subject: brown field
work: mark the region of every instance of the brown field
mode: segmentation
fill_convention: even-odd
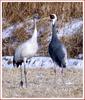
[[[28,86],[26,89],[25,87],[21,88],[19,83],[20,81],[20,69],[15,68],[11,69],[3,68],[3,72],[2,76],[3,74],[2,82],[3,86],[2,87],[2,97],[7,98],[14,98],[12,97],[19,98],[37,98],[35,97],[40,98],[38,97],[43,98],[43,97],[48,98],[82,98],[83,96],[83,71],[78,69],[64,69],[64,73],[62,78],[62,76],[59,69],[57,69],[57,73],[55,78],[55,75],[53,69],[41,69],[43,68],[39,69],[40,68],[34,69],[27,69],[27,74]]]
[[[2,16],[3,20],[2,27],[3,30],[15,24],[19,23],[23,23],[23,27],[17,29],[15,25],[15,28],[13,32],[12,31],[13,36],[9,38],[3,39],[2,42],[2,54],[3,56],[7,55],[12,56],[14,54],[16,47],[20,44],[24,42],[28,39],[31,38],[32,34],[33,34],[33,30],[31,26],[33,26],[33,25],[32,21],[30,24],[30,22],[35,14],[38,14],[40,16],[40,20],[37,23],[37,29],[39,33],[37,39],[38,37],[39,51],[37,53],[38,56],[42,55],[43,56],[49,56],[48,51],[48,46],[50,41],[49,37],[53,34],[51,34],[51,29],[50,25],[49,16],[50,14],[55,13],[57,15],[58,19],[56,24],[57,24],[59,30],[60,30],[65,27],[68,22],[69,24],[74,20],[76,19],[80,20],[80,18],[83,22],[83,3],[81,2],[3,2],[2,5]],[[77,31],[75,35],[71,36],[64,36],[60,39],[64,44],[66,46],[68,54],[68,57],[72,57],[73,58],[78,56],[78,55],[83,53],[83,24],[82,27]],[[28,31],[28,32],[26,31],[27,29]],[[31,33],[30,31],[31,28]],[[73,33],[68,33],[71,34]]]
[[[3,23],[2,28],[4,29],[8,27],[17,23],[23,22],[24,24],[22,28],[20,29],[15,30],[13,33],[13,37],[9,39],[9,38],[3,40],[3,49],[2,51],[3,55],[13,55],[13,53],[15,50],[15,49],[19,43],[17,40],[18,40],[21,42],[26,39],[30,38],[30,33],[24,34],[26,33],[25,29],[27,26],[25,19],[31,19],[34,14],[37,13],[40,15],[42,21],[39,22],[37,26],[39,31],[40,28],[42,28],[46,31],[42,32],[41,31],[41,36],[38,37],[38,42],[41,48],[39,52],[38,51],[39,55],[47,56],[48,54],[48,47],[49,41],[47,41],[49,36],[51,35],[49,21],[47,20],[49,16],[51,13],[55,13],[57,15],[58,19],[58,28],[62,28],[66,23],[71,21],[75,19],[79,19],[83,17],[83,3],[79,2],[56,2],[50,3],[45,2],[31,3],[32,2],[28,3],[14,2],[16,3],[10,2],[3,2],[2,5],[2,17],[6,19],[6,21],[7,22]],[[25,87],[21,88],[20,85],[20,69],[18,68],[8,69],[3,67],[2,71],[2,97],[5,98],[37,98],[41,97],[40,98],[46,97],[44,98],[82,98],[83,96],[83,71],[78,69],[65,69],[64,72],[63,76],[61,75],[60,70],[61,69],[57,69],[57,73],[55,78],[55,75],[53,69],[42,69],[44,68],[38,69],[40,68],[34,69],[27,69],[27,74],[28,86],[26,89]],[[80,34],[81,33],[83,33],[82,28],[81,28],[79,35],[74,35],[71,37],[64,38],[64,36],[61,40],[66,46],[69,57],[75,57],[82,53],[83,43],[83,34]],[[28,29],[30,26],[30,24],[28,24]]]
[[[83,13],[83,3],[81,2],[67,2],[69,3],[65,2],[6,2],[2,3],[2,8],[3,12],[2,13],[2,17],[7,19],[8,20],[5,26],[9,23],[14,23],[18,21],[24,21],[25,18],[32,16],[35,12],[39,14],[39,15],[43,17],[47,16],[52,13],[55,13],[58,17],[60,19],[64,21],[67,21],[71,19],[72,18],[77,18],[82,17]]]

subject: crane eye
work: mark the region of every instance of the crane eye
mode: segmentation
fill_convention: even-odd
[[[54,15],[50,15],[50,18],[53,19],[56,17]]]

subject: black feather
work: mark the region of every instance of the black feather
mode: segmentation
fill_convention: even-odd
[[[24,61],[22,60],[15,61],[17,60],[15,60],[15,56],[13,56],[13,66],[18,68],[20,64],[21,66]]]
[[[54,19],[56,17],[54,15],[50,15],[50,19]]]

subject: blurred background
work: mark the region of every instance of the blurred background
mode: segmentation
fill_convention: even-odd
[[[65,98],[82,98],[83,96],[83,45],[83,3],[81,2],[2,2],[2,57],[2,70],[3,68],[2,77],[2,87],[3,91],[2,97],[9,98],[17,98],[32,97],[30,98],[37,97],[46,97]],[[20,79],[20,69],[18,68],[14,68],[13,65],[13,55],[16,48],[19,45],[30,38],[31,38],[34,29],[33,16],[35,13],[39,15],[41,17],[39,21],[37,21],[38,38],[39,50],[37,53],[37,57],[33,57],[29,59],[28,58],[28,63],[26,63],[27,67],[27,72],[28,88],[20,88],[20,83],[19,85]],[[52,36],[51,23],[49,20],[49,15],[54,13],[58,16],[58,20],[56,23],[56,27],[58,30],[59,34],[57,34],[59,38],[63,43],[67,49],[68,56],[66,69],[64,69],[63,78],[63,80],[60,71],[59,66],[56,65],[56,78],[53,70],[54,66],[54,64],[49,56],[48,51],[48,46]],[[22,70],[23,68],[23,63],[22,65]]]
[[[50,41],[51,37],[51,27],[49,19],[49,15],[54,13],[56,14],[58,18],[58,22],[56,23],[58,28],[60,40],[64,43],[67,49],[68,53],[68,57],[73,57],[73,58],[78,56],[78,55],[83,53],[83,3],[81,2],[50,2],[29,2],[3,2],[2,5],[2,19],[3,17],[2,25],[3,29],[2,36],[3,48],[2,52],[3,56],[8,55],[13,55],[14,52],[17,46],[31,37],[33,32],[33,26],[32,17],[35,12],[39,14],[41,18],[39,22],[37,22],[37,26],[39,35],[38,38],[39,48],[38,55],[47,56],[48,56],[48,45]]]

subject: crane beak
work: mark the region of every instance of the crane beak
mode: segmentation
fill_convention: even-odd
[[[51,20],[49,16],[48,19],[48,21],[51,22],[52,20],[52,18]]]

